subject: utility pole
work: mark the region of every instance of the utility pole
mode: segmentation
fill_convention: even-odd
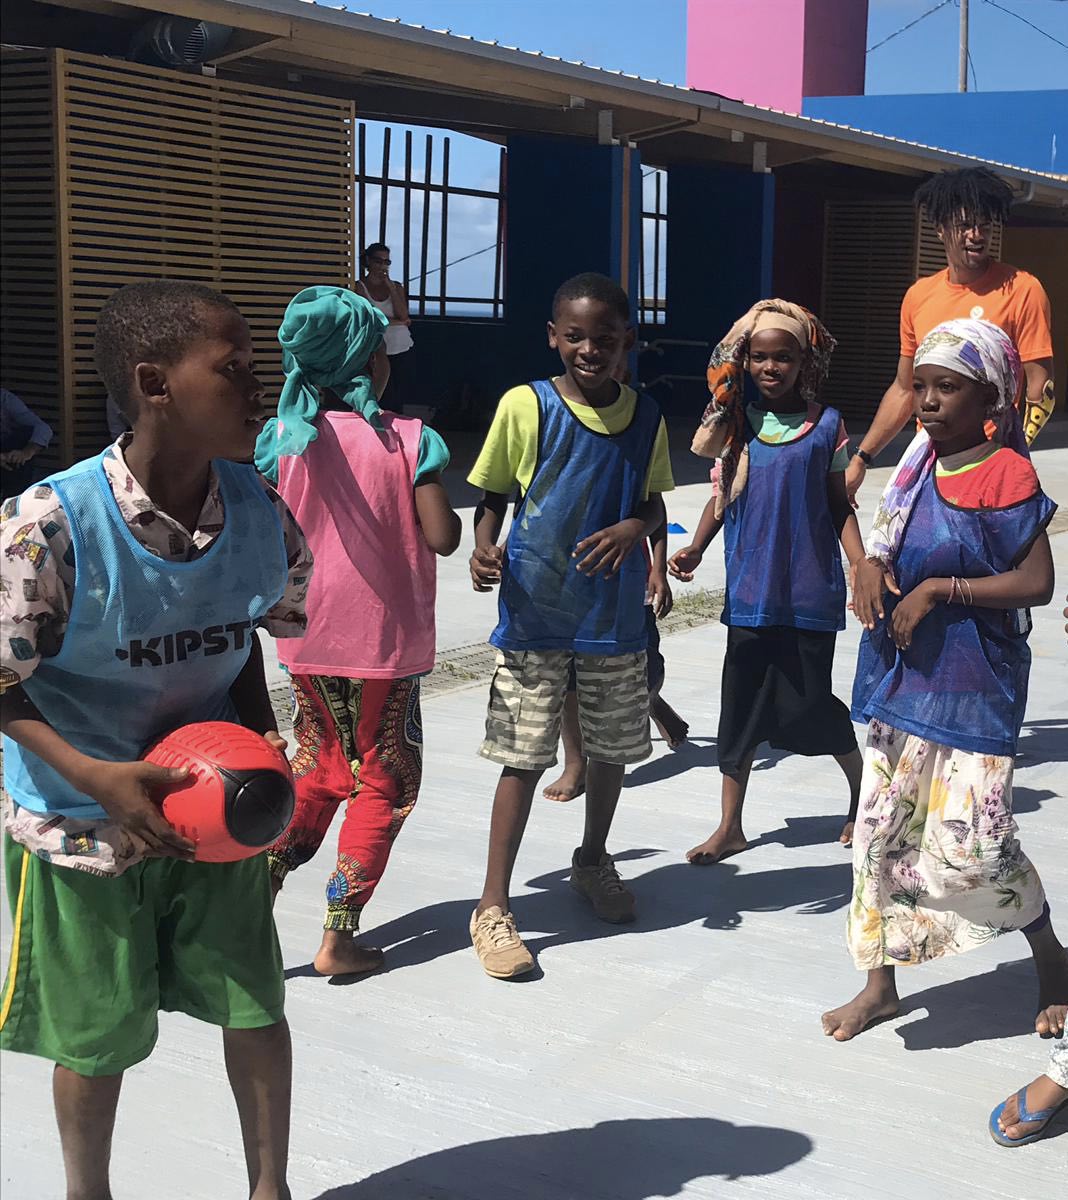
[[[960,12],[959,78],[959,92],[964,93],[968,91],[969,26],[969,0],[959,0]]]

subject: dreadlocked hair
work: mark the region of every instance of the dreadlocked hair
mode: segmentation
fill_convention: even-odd
[[[988,169],[979,167],[942,172],[931,177],[915,193],[915,203],[922,207],[929,220],[937,227],[945,226],[963,218],[966,223],[994,221],[1005,223],[1015,196],[1005,181]]]

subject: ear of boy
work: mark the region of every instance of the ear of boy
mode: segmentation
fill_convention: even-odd
[[[165,368],[159,364],[143,362],[135,365],[133,386],[131,390],[134,426],[145,413],[146,406],[169,404],[170,398],[168,393]]]
[[[205,500],[212,456],[206,442],[177,436],[172,422],[167,420],[173,401],[164,364],[140,363],[135,366],[132,389],[132,440],[125,450],[125,464],[154,503],[190,531],[195,530]]]

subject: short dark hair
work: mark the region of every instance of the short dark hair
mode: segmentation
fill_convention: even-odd
[[[977,167],[942,172],[929,178],[915,193],[915,203],[922,207],[929,220],[937,227],[946,226],[959,219],[963,213],[965,221],[1006,221],[1014,199],[1012,189],[1005,181],[987,168]]]
[[[595,300],[605,304],[627,324],[631,322],[631,307],[627,293],[617,282],[602,274],[594,272],[584,272],[570,278],[560,285],[553,298],[552,307],[552,319],[556,320],[560,306],[563,302],[584,299]]]
[[[214,308],[240,313],[235,304],[223,294],[205,285],[184,281],[157,279],[127,285],[112,294],[102,307],[97,321],[94,343],[94,362],[108,392],[131,424],[136,416],[136,408],[131,403],[132,370],[138,362],[175,363],[190,345],[207,334],[206,311]]]
[[[381,242],[376,242],[368,245],[363,251],[361,255],[361,264],[365,269],[368,265],[369,257],[373,254],[379,252],[384,252],[388,255],[391,252],[389,246]]]

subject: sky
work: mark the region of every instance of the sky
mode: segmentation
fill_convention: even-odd
[[[348,0],[348,8],[467,35],[685,85],[686,0]],[[1068,46],[1068,0],[995,0],[971,0],[971,55],[974,75],[973,90],[987,91],[1068,88],[1068,50],[1001,9],[1010,9]],[[955,91],[957,87],[959,10],[955,0],[867,54],[867,93],[872,94]],[[496,234],[494,205],[463,198],[450,209],[449,259],[485,251],[449,270],[449,294],[490,295]],[[499,149],[489,144],[453,136],[450,180],[463,186],[495,188]],[[937,0],[869,0],[868,46],[873,47],[934,6]],[[397,241],[400,227],[398,192],[387,222],[387,240]],[[381,138],[369,126],[368,161],[381,164]],[[432,206],[430,263],[438,261],[436,209]],[[394,276],[400,278],[399,248],[394,244]],[[370,230],[377,230],[377,207],[368,212]],[[400,151],[401,141],[395,132],[393,145]]]
[[[685,83],[685,0],[366,0],[350,2],[349,8],[470,35],[681,84]],[[1054,43],[1001,9],[1010,9],[1068,45],[1068,0],[997,0],[1000,10],[987,0],[971,0],[971,51],[978,91],[1064,88],[1068,79],[1068,50]],[[868,93],[883,93],[957,90],[959,11],[955,1],[868,55]],[[938,0],[869,0],[869,47],[931,8]]]

